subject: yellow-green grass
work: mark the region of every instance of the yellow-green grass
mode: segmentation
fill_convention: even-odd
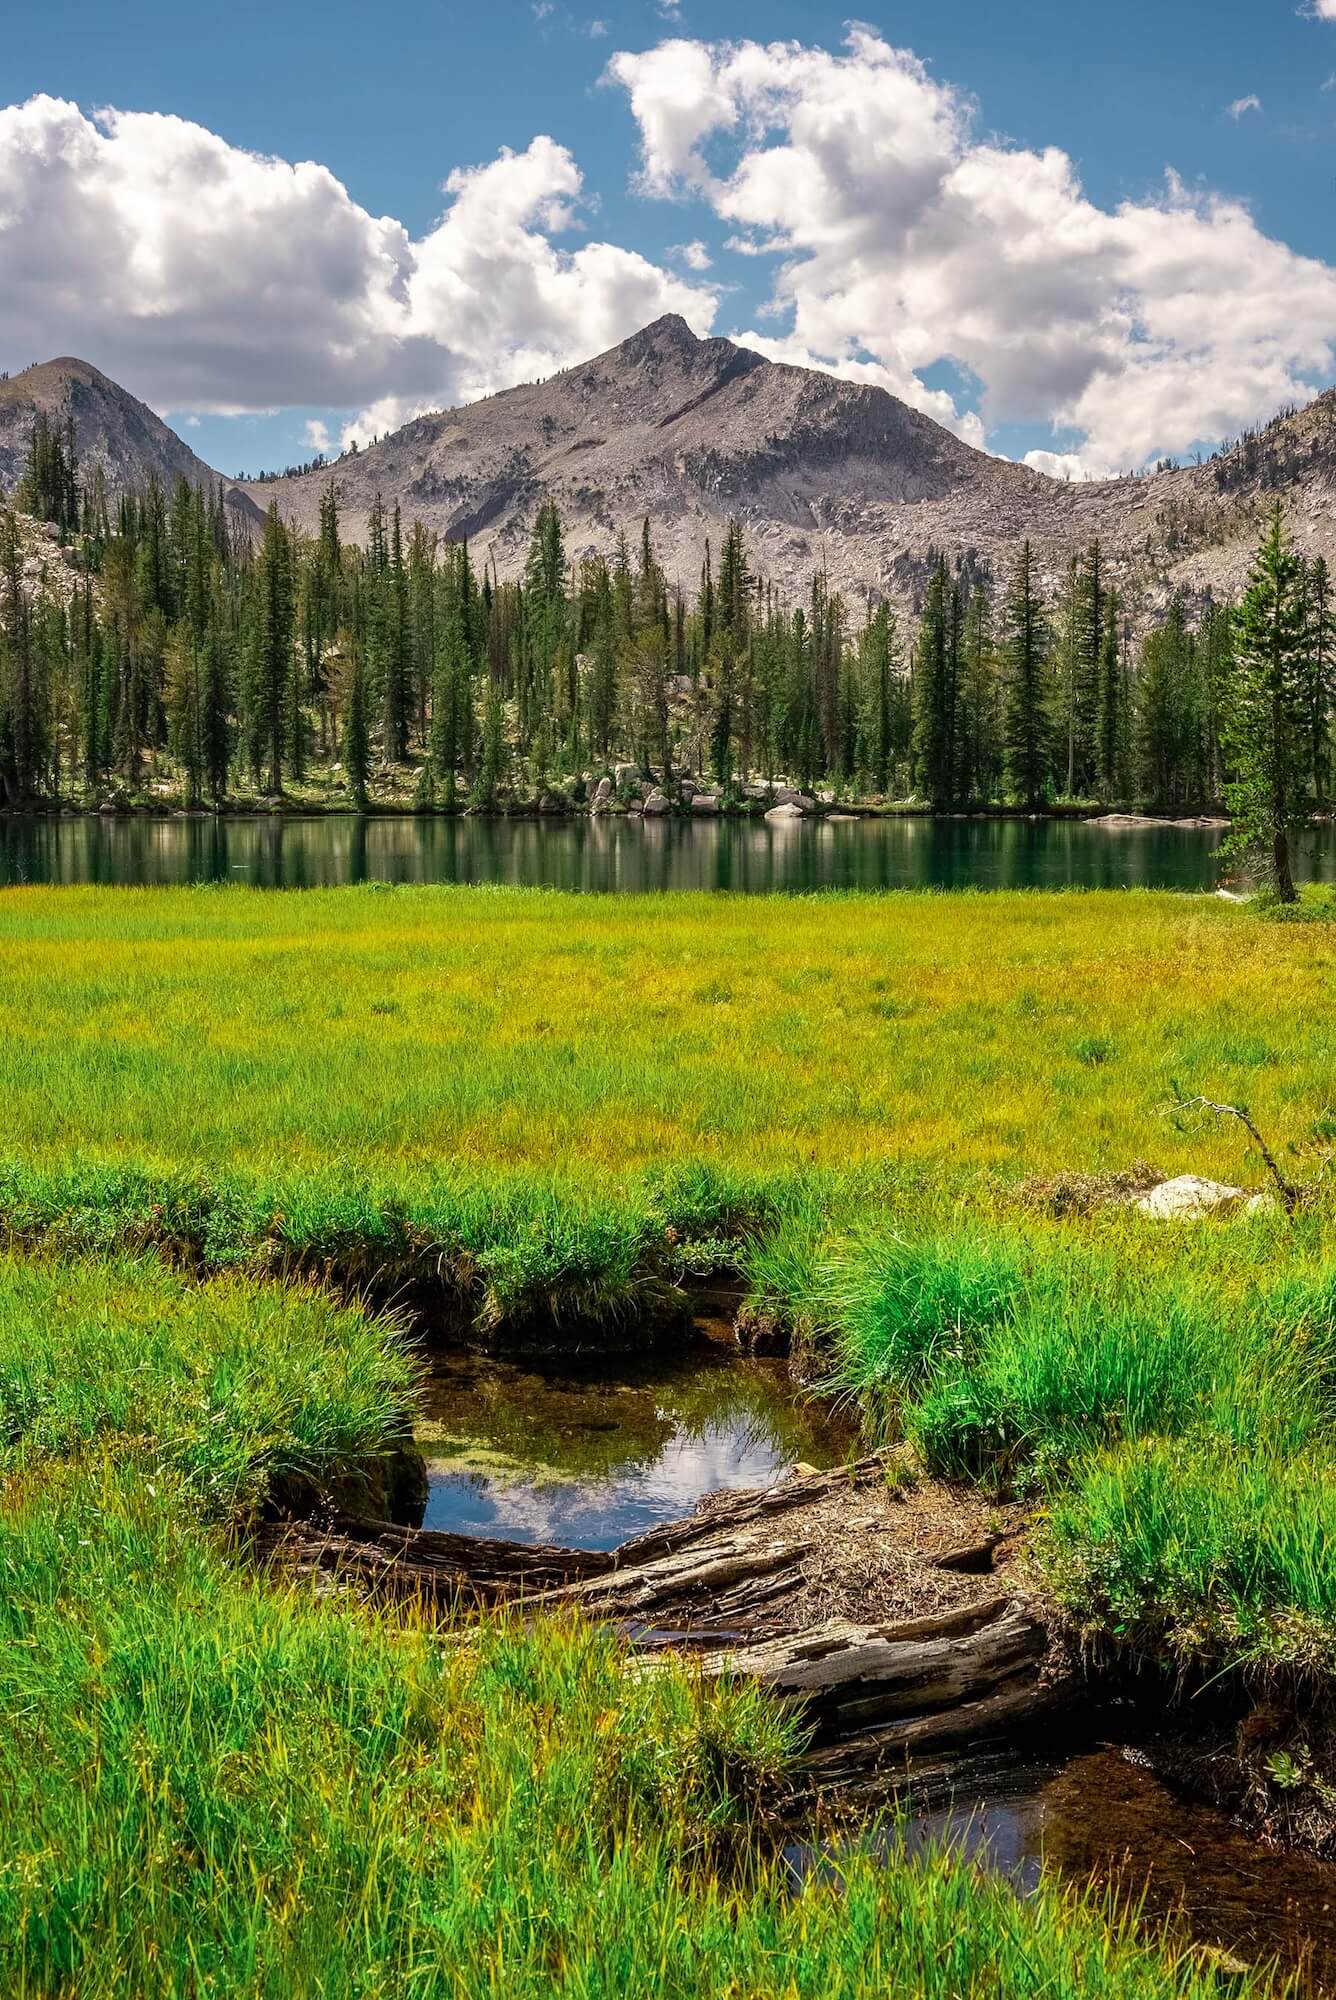
[[[795,1752],[795,1728],[755,1686],[705,1683],[684,1666],[638,1676],[618,1639],[574,1622],[492,1619],[442,1630],[258,1574],[245,1557],[245,1522],[287,1468],[335,1472],[391,1442],[400,1411],[404,1359],[392,1329],[322,1299],[236,1278],[195,1289],[151,1263],[31,1265],[0,1257],[0,1989],[29,2000],[164,2000],[242,1994],[262,2000],[470,2000],[489,1993],[519,2000],[729,2000],[765,1996],[970,2000],[1069,1993],[1124,2000],[1264,1992],[1266,1981],[1221,1976],[1099,1899],[1046,1884],[1026,1898],[948,1854],[860,1861],[795,1891],[756,1817]]]
[[[1305,1142],[1336,1120],[1336,1015],[1328,1005],[1336,938],[1329,926],[1280,927],[1216,899],[1147,893],[592,898],[537,891],[429,889],[265,891],[21,889],[0,894],[0,1208],[20,1236],[59,1225],[80,1242],[175,1238],[209,1262],[254,1253],[421,1266],[443,1252],[502,1309],[545,1285],[586,1306],[624,1301],[664,1263],[663,1244],[768,1229],[808,1197],[829,1214],[880,1206],[896,1191],[979,1192],[1032,1174],[1119,1167],[1136,1158],[1227,1177],[1249,1172],[1236,1126],[1166,1117],[1174,1086],[1245,1099],[1277,1142]]]
[[[268,893],[75,888],[10,890],[0,896],[0,1087],[10,1148],[47,1159],[77,1147],[141,1159],[263,1171],[335,1167],[414,1180],[446,1165],[622,1175],[682,1158],[767,1170],[905,1160],[1028,1170],[1118,1164],[1139,1153],[1219,1169],[1238,1164],[1233,1131],[1177,1138],[1161,1117],[1171,1079],[1250,1097],[1263,1124],[1296,1134],[1332,1108],[1336,1023],[1328,1003],[1336,939],[1326,928],[1279,929],[1215,899],[1146,893],[836,896],[815,898],[607,897],[452,888]]]

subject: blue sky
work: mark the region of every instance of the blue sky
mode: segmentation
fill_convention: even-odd
[[[78,106],[84,122],[48,114],[0,129],[0,228],[0,366],[78,350],[171,414],[198,451],[227,472],[307,456],[321,427],[333,440],[579,357],[581,343],[631,331],[627,316],[697,297],[693,321],[769,340],[775,353],[880,380],[991,448],[1097,471],[1202,444],[1331,379],[1336,317],[1332,230],[1336,25],[1283,0],[1121,0],[1121,5],[906,3],[873,11],[871,35],[851,50],[838,8],[504,0],[474,7],[410,0],[383,12],[334,0],[201,9],[49,3],[6,22],[2,103],[16,107],[41,94]],[[468,221],[421,253],[460,191],[441,192],[450,173],[494,163],[503,147],[528,162],[524,215],[505,177],[475,186]],[[260,184],[245,166],[247,153],[328,169],[320,189]],[[101,107],[188,120],[222,143],[203,152],[151,123],[88,124]],[[793,58],[742,60],[729,47],[793,42]],[[489,202],[508,216],[490,260]],[[698,110],[702,89],[727,101],[713,123]],[[594,242],[610,254],[575,268],[569,259]],[[869,119],[872,145],[838,135]],[[208,230],[191,240],[199,201],[210,207]]]

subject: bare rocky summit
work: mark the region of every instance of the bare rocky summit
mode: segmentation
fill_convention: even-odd
[[[854,602],[872,596],[916,606],[938,553],[998,576],[1025,536],[1035,544],[1041,579],[1055,589],[1072,554],[1098,537],[1137,617],[1153,617],[1177,587],[1194,603],[1238,590],[1248,567],[1261,514],[1276,496],[1283,499],[1301,549],[1336,559],[1336,392],[1329,392],[1206,464],[1114,481],[1065,483],[978,450],[882,390],[771,361],[726,339],[698,339],[680,317],[668,315],[593,360],[462,408],[422,415],[369,448],[307,473],[243,487],[220,479],[150,411],[85,362],[54,360],[0,385],[0,489],[15,483],[38,408],[58,423],[72,412],[83,464],[101,464],[113,489],[183,474],[195,484],[219,482],[252,522],[273,499],[293,524],[314,532],[322,491],[336,482],[346,536],[361,539],[377,492],[450,541],[464,540],[503,578],[522,569],[537,508],[550,496],[561,509],[570,559],[614,550],[620,532],[634,545],[647,515],[668,579],[694,589],[709,540],[717,549],[730,516],[744,522],[755,568],[793,599],[819,568]]]
[[[1071,554],[1098,536],[1138,610],[1152,614],[1178,586],[1192,598],[1237,589],[1247,568],[1261,511],[1278,492],[1287,500],[1302,547],[1336,556],[1336,397],[1329,393],[1214,462],[1144,477],[1068,484],[978,450],[882,390],[770,361],[725,339],[698,339],[679,316],[669,315],[587,363],[461,409],[421,416],[373,446],[319,471],[247,489],[262,506],[274,497],[290,520],[312,530],[324,486],[337,481],[347,533],[360,538],[377,492],[452,541],[467,538],[502,577],[521,569],[537,507],[550,496],[562,509],[568,555],[609,554],[620,531],[634,544],[646,515],[668,578],[694,587],[709,539],[716,548],[731,515],[744,521],[756,568],[788,594],[800,594],[817,568],[854,599],[869,594],[915,604],[938,552],[996,574],[1026,536],[1036,544],[1041,574],[1055,586]]]
[[[78,459],[83,477],[100,467],[110,494],[141,487],[154,475],[168,492],[182,476],[194,487],[221,488],[228,503],[253,524],[261,515],[241,488],[208,466],[150,409],[91,364],[72,357],[61,357],[26,369],[0,383],[0,493],[12,490],[22,474],[33,430],[40,414],[61,431],[72,418]]]

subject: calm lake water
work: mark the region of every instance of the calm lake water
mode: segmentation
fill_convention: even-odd
[[[435,1360],[418,1433],[430,1484],[423,1526],[486,1538],[606,1550],[649,1529],[691,1514],[700,1499],[719,1490],[767,1487],[801,1461],[823,1468],[844,1462],[854,1449],[853,1431],[822,1407],[797,1396],[782,1363],[740,1359],[725,1348],[704,1346],[684,1354],[641,1361],[603,1357],[584,1366],[522,1364],[453,1351]]]
[[[325,886],[372,880],[408,883],[491,883],[591,891],[727,890],[745,892],[951,887],[1158,887],[1194,891],[1214,888],[1220,880],[1219,830],[1187,827],[1111,828],[1085,822],[925,818],[770,825],[756,821],[678,822],[578,818],[567,821],[322,817],[311,818],[123,819],[73,817],[0,818],[0,885],[55,882],[147,885],[229,880],[269,887]],[[1324,826],[1306,841],[1298,870],[1307,879],[1336,880],[1336,829]]]

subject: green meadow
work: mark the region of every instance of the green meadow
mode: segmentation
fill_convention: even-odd
[[[629,1339],[692,1272],[732,1270],[754,1316],[790,1327],[824,1390],[852,1407],[871,1442],[906,1438],[926,1468],[1032,1501],[1035,1582],[1091,1655],[1325,1697],[1336,1673],[1336,1248],[1324,1164],[1336,1131],[1335,928],[1173,894],[585,898],[542,892],[374,888],[296,893],[17,889],[0,895],[0,1714],[0,1962],[5,1990],[28,1995],[728,1995],[1162,1995],[1249,1991],[1097,1898],[1046,1887],[1027,1899],[949,1855],[849,1867],[794,1892],[759,1831],[796,1745],[792,1725],[753,1690],[628,1675],[618,1640],[573,1624],[428,1626],[253,1574],[246,1532],[277,1492],[375,1475],[413,1419],[417,1362],[406,1326],[366,1304],[410,1280],[498,1337],[537,1315],[551,1337]],[[1177,1107],[1195,1093],[1247,1104],[1293,1180],[1315,1184],[1300,1210],[1163,1226],[1104,1198],[1134,1163],[1264,1185],[1238,1125]]]

